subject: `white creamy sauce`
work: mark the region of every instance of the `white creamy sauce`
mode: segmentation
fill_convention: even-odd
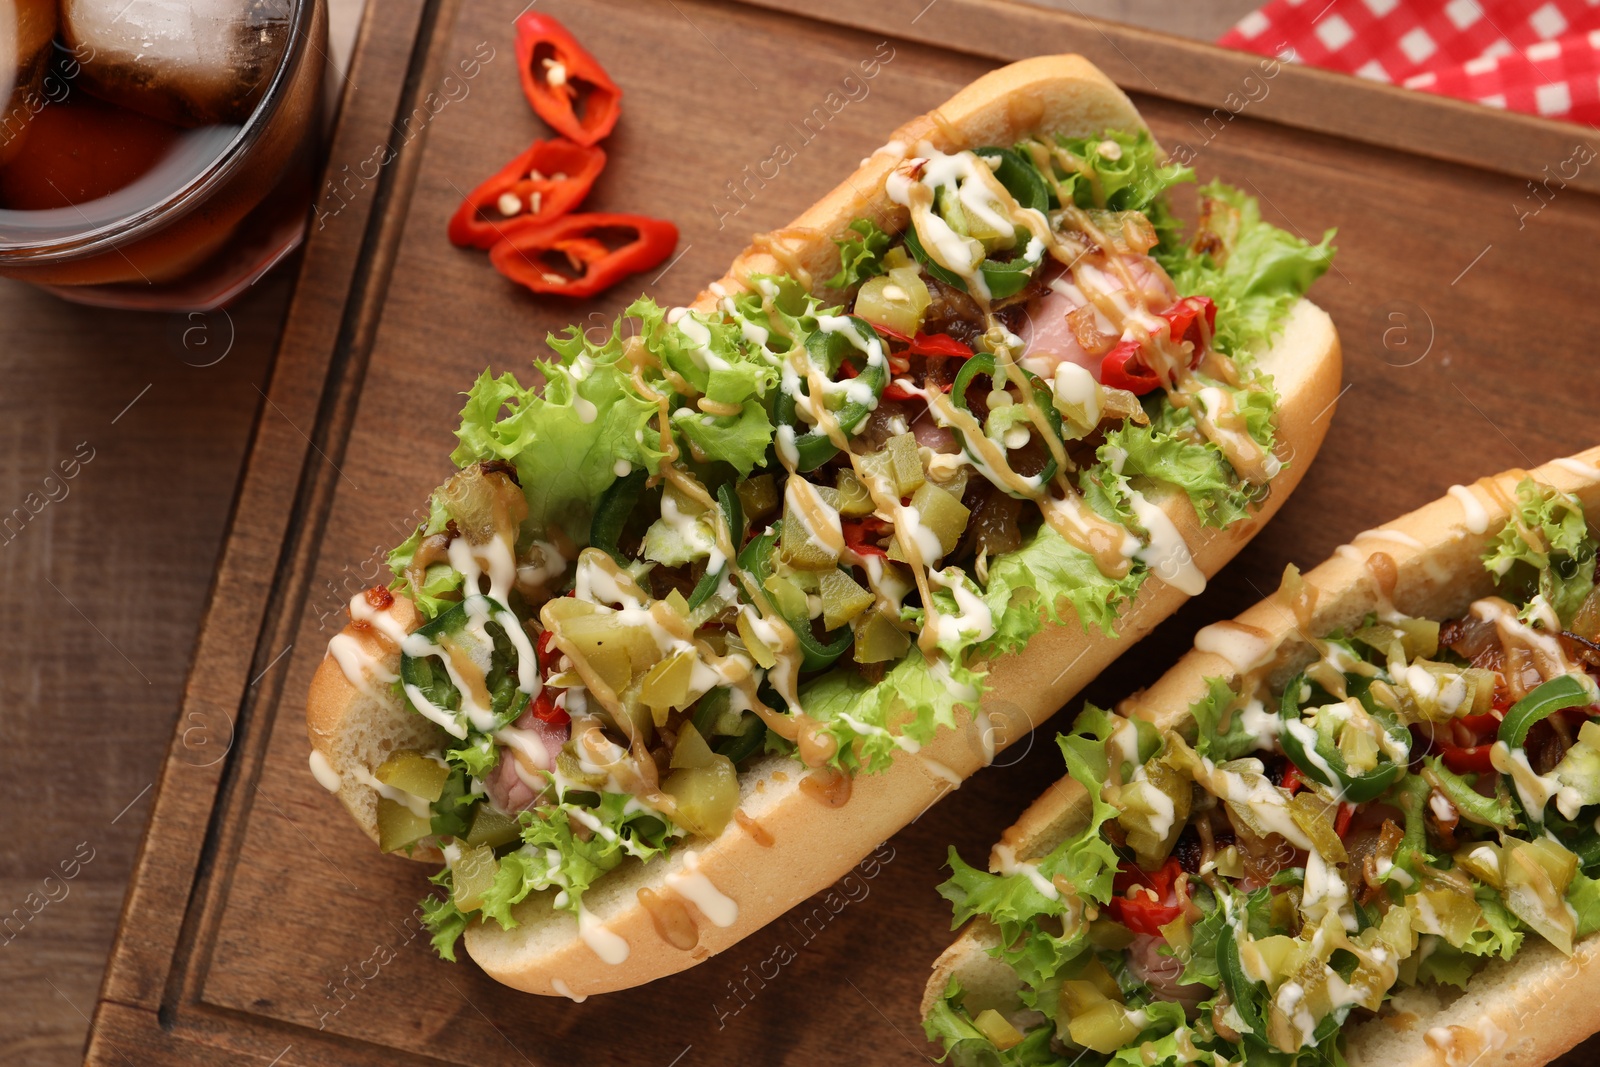
[[[312,775],[323,788],[332,793],[336,793],[341,789],[342,781],[340,776],[320,750],[314,749],[310,752],[309,765]]]
[[[1600,479],[1600,468],[1590,464],[1575,456],[1557,458],[1552,461],[1552,465],[1568,473],[1587,479]]]
[[[1149,542],[1135,553],[1135,557],[1145,563],[1151,573],[1167,584],[1189,596],[1197,596],[1206,589],[1205,575],[1195,563],[1190,548],[1163,509],[1147,500],[1139,490],[1129,490],[1129,502],[1139,523],[1149,534]]]
[[[630,954],[630,948],[626,941],[607,927],[596,917],[580,904],[578,915],[579,938],[606,964],[616,966],[626,961]]]
[[[1243,674],[1265,663],[1275,649],[1275,645],[1268,637],[1243,630],[1236,624],[1226,621],[1205,626],[1196,633],[1193,646],[1196,650],[1216,655],[1229,663],[1236,673]]]
[[[692,903],[714,925],[720,928],[732,926],[739,916],[737,903],[717,889],[699,868],[699,854],[690,849],[683,854],[681,868],[665,875],[665,884],[676,893]]]
[[[1059,900],[1060,892],[1049,879],[1045,878],[1036,864],[1018,860],[1012,847],[1004,844],[996,844],[992,850],[992,864],[996,873],[1003,876],[1024,875],[1040,894],[1051,900]]]
[[[369,653],[363,646],[360,640],[351,634],[339,633],[329,640],[328,655],[335,660],[347,680],[360,691],[369,695],[377,695],[371,684],[374,681],[385,685],[394,682],[398,676],[389,671],[378,658]]]
[[[963,780],[959,774],[946,765],[929,757],[923,756],[921,762],[925,769],[935,778],[949,784],[952,789],[959,789]]]
[[[1470,489],[1461,485],[1452,485],[1447,493],[1458,502],[1462,508],[1466,527],[1472,534],[1482,534],[1487,530],[1489,523],[1489,515],[1484,505]]]
[[[559,994],[567,998],[575,1003],[581,1003],[588,999],[586,994],[580,995],[573,992],[564,980],[555,977],[552,981],[552,988]]]

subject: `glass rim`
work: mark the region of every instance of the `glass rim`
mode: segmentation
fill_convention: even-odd
[[[97,255],[114,249],[120,243],[146,237],[197,209],[215,189],[235,175],[249,149],[258,142],[283,101],[287,85],[310,49],[296,46],[304,37],[309,41],[310,24],[319,0],[289,0],[291,8],[285,52],[259,102],[235,135],[209,163],[187,181],[154,203],[118,218],[67,236],[48,240],[8,240],[0,236],[0,262],[25,263],[60,262]]]

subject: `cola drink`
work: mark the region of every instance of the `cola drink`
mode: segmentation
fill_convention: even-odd
[[[0,274],[32,281],[82,303],[195,310],[217,306],[245,287],[301,239],[310,200],[321,125],[326,31],[325,0],[0,0],[0,100],[8,101],[0,125]]]

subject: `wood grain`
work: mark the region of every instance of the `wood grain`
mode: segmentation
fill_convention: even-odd
[[[359,587],[445,469],[458,388],[486,364],[516,368],[571,313],[505,286],[477,255],[448,247],[442,225],[462,192],[537,134],[508,64],[509,23],[520,3],[385,5],[383,21],[370,19],[332,169],[365,159],[376,136],[484,42],[499,52],[310,247],[256,435],[184,704],[205,730],[174,738],[89,1048],[90,1062],[211,1062],[256,1057],[288,1063],[591,1062],[600,1048],[616,1063],[910,1061],[927,1055],[914,1012],[926,966],[947,942],[945,905],[933,894],[947,844],[975,858],[1033,795],[1060,773],[1051,745],[1039,744],[976,779],[894,839],[833,913],[815,899],[726,954],[678,977],[579,1006],[524,997],[431,958],[409,919],[426,883],[420,867],[378,856],[306,774],[301,698],[343,588]],[[1479,168],[1446,161],[1460,144],[1554,145],[1548,124],[1381,95],[1359,98],[1413,124],[1351,131],[1331,97],[1306,114],[1285,103],[1243,114],[1198,150],[1196,168],[1252,187],[1274,220],[1310,234],[1341,227],[1339,266],[1315,294],[1342,325],[1350,384],[1321,461],[1272,527],[1195,603],[1100,679],[1087,695],[1107,703],[1158,675],[1206,619],[1234,613],[1272,586],[1286,561],[1317,561],[1354,533],[1487,471],[1534,463],[1590,443],[1582,413],[1600,401],[1600,385],[1573,346],[1522,354],[1527,321],[1557,321],[1578,337],[1600,325],[1580,286],[1581,251],[1600,239],[1600,201],[1573,187],[1522,229],[1513,210],[1523,192],[1501,150],[1481,153]],[[548,5],[616,72],[630,98],[593,206],[669,215],[683,227],[682,259],[659,276],[635,280],[660,300],[682,302],[725,265],[750,232],[786,222],[907,116],[927,109],[1025,41],[1036,50],[1107,39],[1074,20],[1010,5],[987,8],[989,35],[973,33],[974,4],[945,0],[913,24],[920,2],[858,9],[880,26],[872,34],[752,7],[595,0]],[[1170,144],[1220,104],[1225,82],[1185,67],[1199,59],[1236,72],[1235,58],[1118,30],[1115,43],[1170,78],[1136,101]],[[866,93],[807,135],[799,124],[886,37],[896,52]],[[1359,86],[1284,69],[1270,99],[1304,101]],[[736,201],[726,191],[782,141],[797,144],[793,162]],[[229,727],[235,740],[225,760],[205,765],[193,742]],[[594,304],[605,322],[632,292]],[[918,42],[930,24],[954,49]],[[1552,395],[1573,414],[1552,418]]]

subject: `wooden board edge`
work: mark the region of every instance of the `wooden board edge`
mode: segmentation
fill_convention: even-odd
[[[1590,127],[1523,114],[1216,46],[1210,43],[1048,9],[1020,0],[891,0],[865,5],[849,0],[811,0],[800,15],[787,0],[735,0],[742,4],[807,20],[824,22],[1008,63],[1044,51],[1080,51],[1129,93],[1158,97],[1211,110],[1219,130],[1239,116],[1438,160],[1600,195],[1600,171],[1582,166],[1570,179],[1554,172],[1593,131]],[[1196,135],[1215,136],[1207,127]]]

